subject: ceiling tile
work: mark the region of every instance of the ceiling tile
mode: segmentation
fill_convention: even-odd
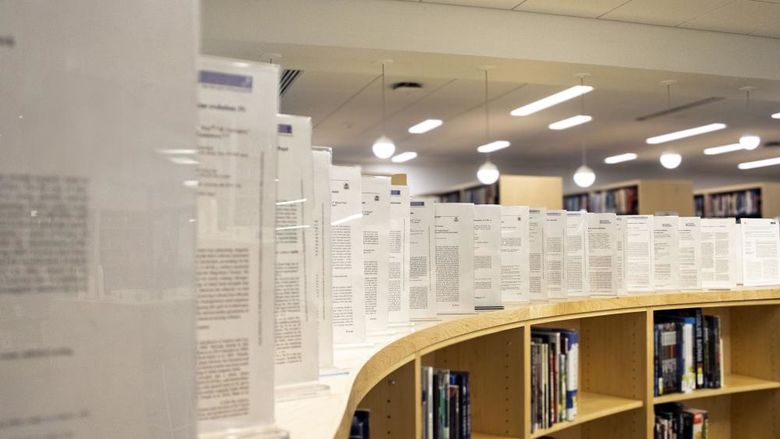
[[[574,16],[591,18],[600,16],[620,6],[630,0],[527,0],[515,8],[516,10]]]
[[[734,2],[681,24],[681,27],[705,30],[749,34],[756,32],[777,29],[780,22],[780,4],[742,0],[736,0]]]
[[[523,2],[521,0],[423,0],[423,2],[430,3],[450,4],[455,5],[502,9],[511,9]]]
[[[659,25],[674,26],[701,16],[735,1],[735,0],[633,0],[606,14],[603,18],[624,21]]]

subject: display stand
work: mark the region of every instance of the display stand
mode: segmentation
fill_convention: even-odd
[[[202,434],[197,435],[199,439],[289,439],[291,435],[286,431],[273,426],[260,426],[262,427],[242,428],[231,428],[222,433]]]
[[[329,386],[318,381],[308,382],[298,383],[281,386],[277,386],[275,389],[275,399],[277,402],[298,399],[317,397],[327,393],[331,390]]]

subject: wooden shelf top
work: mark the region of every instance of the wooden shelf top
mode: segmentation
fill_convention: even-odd
[[[653,398],[656,405],[657,404],[682,401],[745,392],[772,389],[780,388],[780,382],[767,380],[747,376],[731,374],[724,377],[724,384],[721,388],[715,389],[702,389],[687,393],[673,393]]]
[[[531,434],[531,438],[537,438],[607,416],[643,407],[643,401],[589,392],[579,392],[578,397],[578,412],[574,421],[559,423],[550,428],[537,431]]]

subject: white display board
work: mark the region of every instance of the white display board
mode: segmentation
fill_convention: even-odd
[[[315,256],[314,215],[313,158],[311,148],[312,125],[309,117],[286,115],[277,115],[278,129],[276,212],[275,331],[275,382],[277,386],[316,381],[319,375],[319,360],[318,347],[319,313],[315,279]]]
[[[589,294],[589,285],[587,265],[588,250],[587,231],[588,227],[587,217],[587,213],[583,211],[566,212],[566,232],[564,245],[565,253],[564,259],[565,275],[564,277],[565,281],[564,289],[568,297],[587,297]]]
[[[331,238],[332,300],[333,335],[335,344],[351,344],[364,342],[366,337],[365,308],[365,301],[363,285],[363,248],[361,172],[360,166],[332,166],[330,183],[331,193]]]
[[[546,218],[546,209],[542,208],[529,208],[529,297],[532,302],[543,302],[547,300],[546,280],[544,271],[544,229]]]
[[[657,291],[673,291],[679,289],[679,241],[678,230],[679,216],[655,216],[653,226],[653,239],[654,289]]]
[[[366,322],[366,330],[368,334],[386,331],[388,326],[388,301],[390,210],[390,191],[391,181],[389,177],[377,176],[362,176],[362,226],[363,238],[362,245],[364,269],[362,279],[363,279],[365,303],[364,314]]]
[[[408,323],[410,319],[409,272],[410,260],[410,206],[409,187],[401,185],[391,185],[390,192],[389,263],[388,300],[388,321],[392,324],[401,324]]]
[[[331,206],[330,183],[330,171],[332,163],[332,150],[327,147],[313,147],[312,155],[314,190],[313,238],[315,251],[314,256],[314,265],[315,269],[314,282],[315,293],[319,315],[318,319],[319,323],[318,335],[319,347],[319,364],[321,368],[333,367],[333,332],[331,282]]]
[[[629,215],[623,216],[624,234],[623,248],[624,252],[624,279],[626,292],[633,293],[654,292],[654,259],[653,252],[654,248],[653,237],[654,217],[650,215]]]
[[[525,206],[501,206],[501,287],[503,303],[526,303],[530,301],[529,290],[529,208]]]
[[[415,199],[410,201],[410,265],[409,269],[410,277],[409,283],[410,295],[410,316],[412,320],[428,320],[436,318],[436,292],[435,288],[436,282],[434,266],[435,260],[434,247],[435,225],[435,212],[434,203],[426,200],[419,200]]]
[[[757,286],[780,285],[780,232],[777,219],[758,219],[742,218],[741,223],[742,247],[743,279],[744,286]]]
[[[565,287],[565,262],[566,216],[566,211],[562,210],[549,210],[545,212],[544,233],[544,247],[543,251],[544,263],[544,278],[546,289],[547,298],[551,300],[562,300],[567,298]]]
[[[697,290],[701,289],[701,279],[700,275],[701,265],[701,219],[698,217],[680,217],[678,221],[678,237],[679,241],[678,252],[679,280],[679,290]]]
[[[273,421],[274,355],[274,266],[275,206],[276,178],[278,89],[279,66],[267,64],[243,63],[208,57],[201,59],[199,68],[197,168],[198,172],[198,201],[196,278],[198,287],[197,341],[198,429],[202,437],[220,437],[232,431],[253,432]]]
[[[434,254],[436,275],[436,303],[437,313],[444,314],[456,314],[471,313],[475,311],[474,296],[474,205],[469,203],[434,203],[435,213]]]
[[[501,206],[495,205],[474,205],[474,291],[475,309],[482,310],[503,309],[501,298]]]
[[[586,264],[589,294],[596,297],[605,296],[614,296],[618,294],[617,277],[619,268],[617,264],[618,258],[617,241],[618,235],[617,216],[613,213],[588,213],[586,218],[587,226],[586,231],[587,253]]]
[[[625,279],[625,222],[623,216],[617,215],[615,219],[616,240],[615,281],[615,290],[618,296],[627,294]]]
[[[0,407],[0,438],[34,438],[125,439],[196,436],[194,263],[196,154],[196,5],[189,1],[86,2],[0,1],[0,236]],[[152,41],[156,52],[167,54],[149,60]]]
[[[735,243],[736,239],[735,226],[735,218],[701,218],[701,278],[702,288],[709,289],[730,289],[736,287],[736,254]]]

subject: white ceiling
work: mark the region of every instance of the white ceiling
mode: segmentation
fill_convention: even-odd
[[[411,0],[426,3],[435,3],[562,15],[694,29],[734,33],[738,34],[780,38],[780,0]]]

